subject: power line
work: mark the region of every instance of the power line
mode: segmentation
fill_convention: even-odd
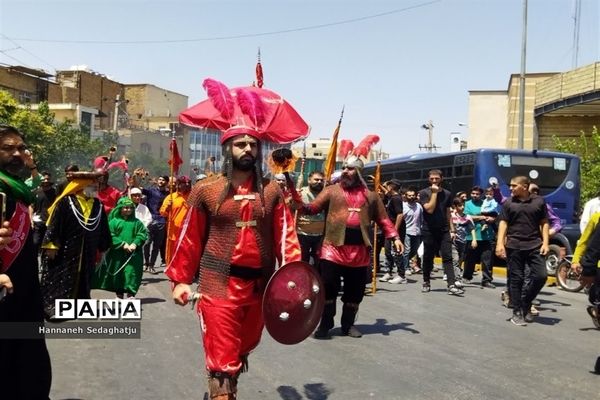
[[[442,2],[444,0],[433,0],[412,6],[392,10],[376,14],[328,23],[288,29],[282,30],[234,35],[187,39],[157,40],[112,41],[92,40],[70,40],[48,39],[20,38],[12,38],[15,40],[32,42],[55,43],[86,44],[155,44],[178,43],[183,43],[207,41],[214,41],[229,40],[245,38],[277,35],[296,32],[313,30],[346,24],[349,24],[382,17],[400,13]]]
[[[49,66],[55,70],[53,71],[57,71],[58,69],[54,66],[48,62],[41,58],[24,48],[18,43],[16,42],[12,39],[1,33],[0,32],[0,36],[1,36],[16,46],[18,46],[14,49],[9,49],[4,51],[0,51],[1,52],[6,56],[10,57],[4,52],[11,50],[15,50],[19,49],[21,50],[45,64]]]
[[[0,54],[1,52],[4,56],[9,58],[15,61],[21,65],[26,67],[33,68],[30,66],[26,63],[10,55],[6,54],[6,51],[0,50]]]

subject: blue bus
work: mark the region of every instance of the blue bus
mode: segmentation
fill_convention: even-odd
[[[527,176],[540,187],[540,192],[558,215],[563,225],[576,224],[580,198],[580,177],[579,173],[580,161],[576,155],[557,152],[530,150],[484,149],[476,149],[450,153],[420,153],[413,155],[381,160],[381,183],[394,178],[401,180],[404,187],[414,187],[419,190],[428,186],[428,171],[432,169],[440,169],[444,176],[443,186],[454,194],[460,191],[469,192],[472,186],[477,185],[483,188],[490,186],[490,178],[496,178],[503,195],[507,197],[511,194],[508,185],[511,178],[518,175]],[[373,175],[376,167],[376,161],[365,165],[363,176]]]

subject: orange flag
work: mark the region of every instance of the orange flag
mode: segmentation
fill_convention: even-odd
[[[329,181],[333,172],[334,172],[335,168],[337,153],[337,147],[338,143],[337,142],[341,126],[342,119],[343,119],[344,108],[343,106],[339,121],[332,138],[332,142],[324,165],[324,175],[326,181]]]

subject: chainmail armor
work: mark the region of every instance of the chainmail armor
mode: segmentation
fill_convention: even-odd
[[[239,228],[235,225],[240,219],[240,210],[241,202],[233,199],[233,192],[231,188],[220,205],[219,201],[222,193],[228,182],[225,176],[220,175],[200,181],[193,187],[188,200],[188,205],[200,208],[207,216],[205,244],[199,267],[200,292],[213,296],[225,298],[227,289],[227,284],[230,273],[230,262],[239,232]],[[254,231],[261,257],[261,262],[265,278],[270,277],[274,270],[274,257],[272,247],[267,247],[273,243],[273,210],[276,204],[283,201],[283,196],[276,182],[263,179],[264,195],[264,217],[260,193],[254,192],[248,194],[255,194],[255,200],[250,200],[253,209],[251,219],[257,221],[257,226],[248,227]]]

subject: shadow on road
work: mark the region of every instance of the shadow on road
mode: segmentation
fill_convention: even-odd
[[[149,297],[147,298],[141,298],[141,303],[142,305],[146,304],[150,304],[166,302],[166,300],[162,298]]]
[[[158,277],[154,277],[150,278],[144,277],[142,279],[141,285],[144,286],[151,283],[156,283],[164,281],[168,280],[167,279],[165,276],[164,278]]]
[[[390,332],[398,330],[404,330],[414,334],[419,334],[419,331],[410,327],[414,323],[403,322],[405,323],[397,323],[389,325],[387,319],[376,319],[375,324],[369,325],[356,325],[363,335],[376,334],[381,334],[389,337]]]
[[[539,324],[551,326],[552,325],[556,325],[562,321],[562,319],[549,317],[548,317],[539,316],[535,317],[534,323]]]
[[[332,392],[325,384],[321,383],[313,383],[309,384],[304,384],[304,392],[305,398],[300,394],[296,388],[289,386],[278,386],[277,391],[283,400],[299,400],[303,399],[314,400],[323,400],[327,399]]]

